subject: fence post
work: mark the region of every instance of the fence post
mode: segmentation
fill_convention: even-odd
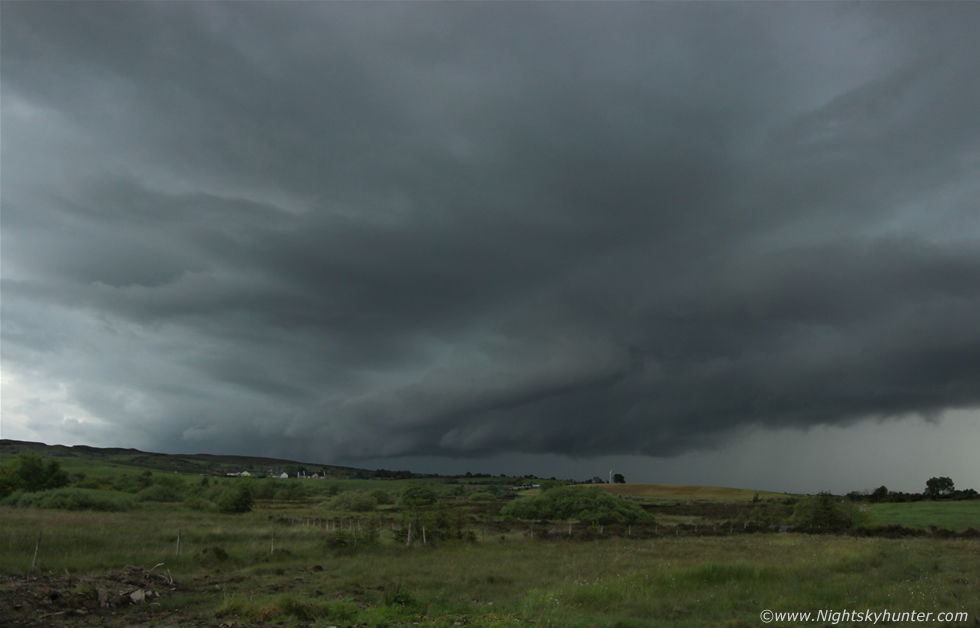
[[[36,560],[38,555],[40,542],[42,537],[42,531],[39,531],[34,554],[32,561],[31,569],[33,570],[36,565]]]

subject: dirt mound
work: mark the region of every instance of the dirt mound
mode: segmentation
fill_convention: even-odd
[[[10,628],[48,626],[58,621],[73,620],[72,624],[80,625],[87,623],[101,624],[104,616],[130,606],[160,607],[154,600],[178,589],[169,574],[129,566],[120,571],[96,575],[73,577],[67,574],[61,575],[0,576],[0,625]]]

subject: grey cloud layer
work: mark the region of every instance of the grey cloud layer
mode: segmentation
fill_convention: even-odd
[[[5,4],[2,38],[3,122],[3,367],[39,383],[66,382],[67,398],[107,425],[162,448],[187,449],[189,442],[261,452],[356,457],[491,454],[505,452],[673,454],[718,444],[745,425],[798,426],[980,406],[980,150],[980,59],[970,42],[980,21],[978,5],[448,4]]]

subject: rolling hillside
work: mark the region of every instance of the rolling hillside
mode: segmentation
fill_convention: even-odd
[[[204,454],[180,455],[162,454],[124,448],[100,448],[81,445],[77,446],[51,445],[40,443],[2,439],[0,443],[0,464],[22,451],[32,451],[40,455],[57,458],[67,470],[79,466],[121,466],[158,471],[192,474],[220,475],[245,471],[261,474],[278,473],[288,465],[305,468],[310,471],[326,470],[331,477],[342,479],[366,479],[376,476],[374,471],[331,465],[261,457]]]

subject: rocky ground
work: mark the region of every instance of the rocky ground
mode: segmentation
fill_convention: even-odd
[[[182,617],[169,604],[167,609],[162,602],[179,592],[187,593],[195,587],[183,587],[166,573],[137,567],[128,567],[123,570],[96,575],[74,577],[66,573],[60,575],[0,576],[0,625],[9,628],[19,628],[57,626],[105,626],[109,627],[164,626],[226,626],[226,623],[190,617]]]

